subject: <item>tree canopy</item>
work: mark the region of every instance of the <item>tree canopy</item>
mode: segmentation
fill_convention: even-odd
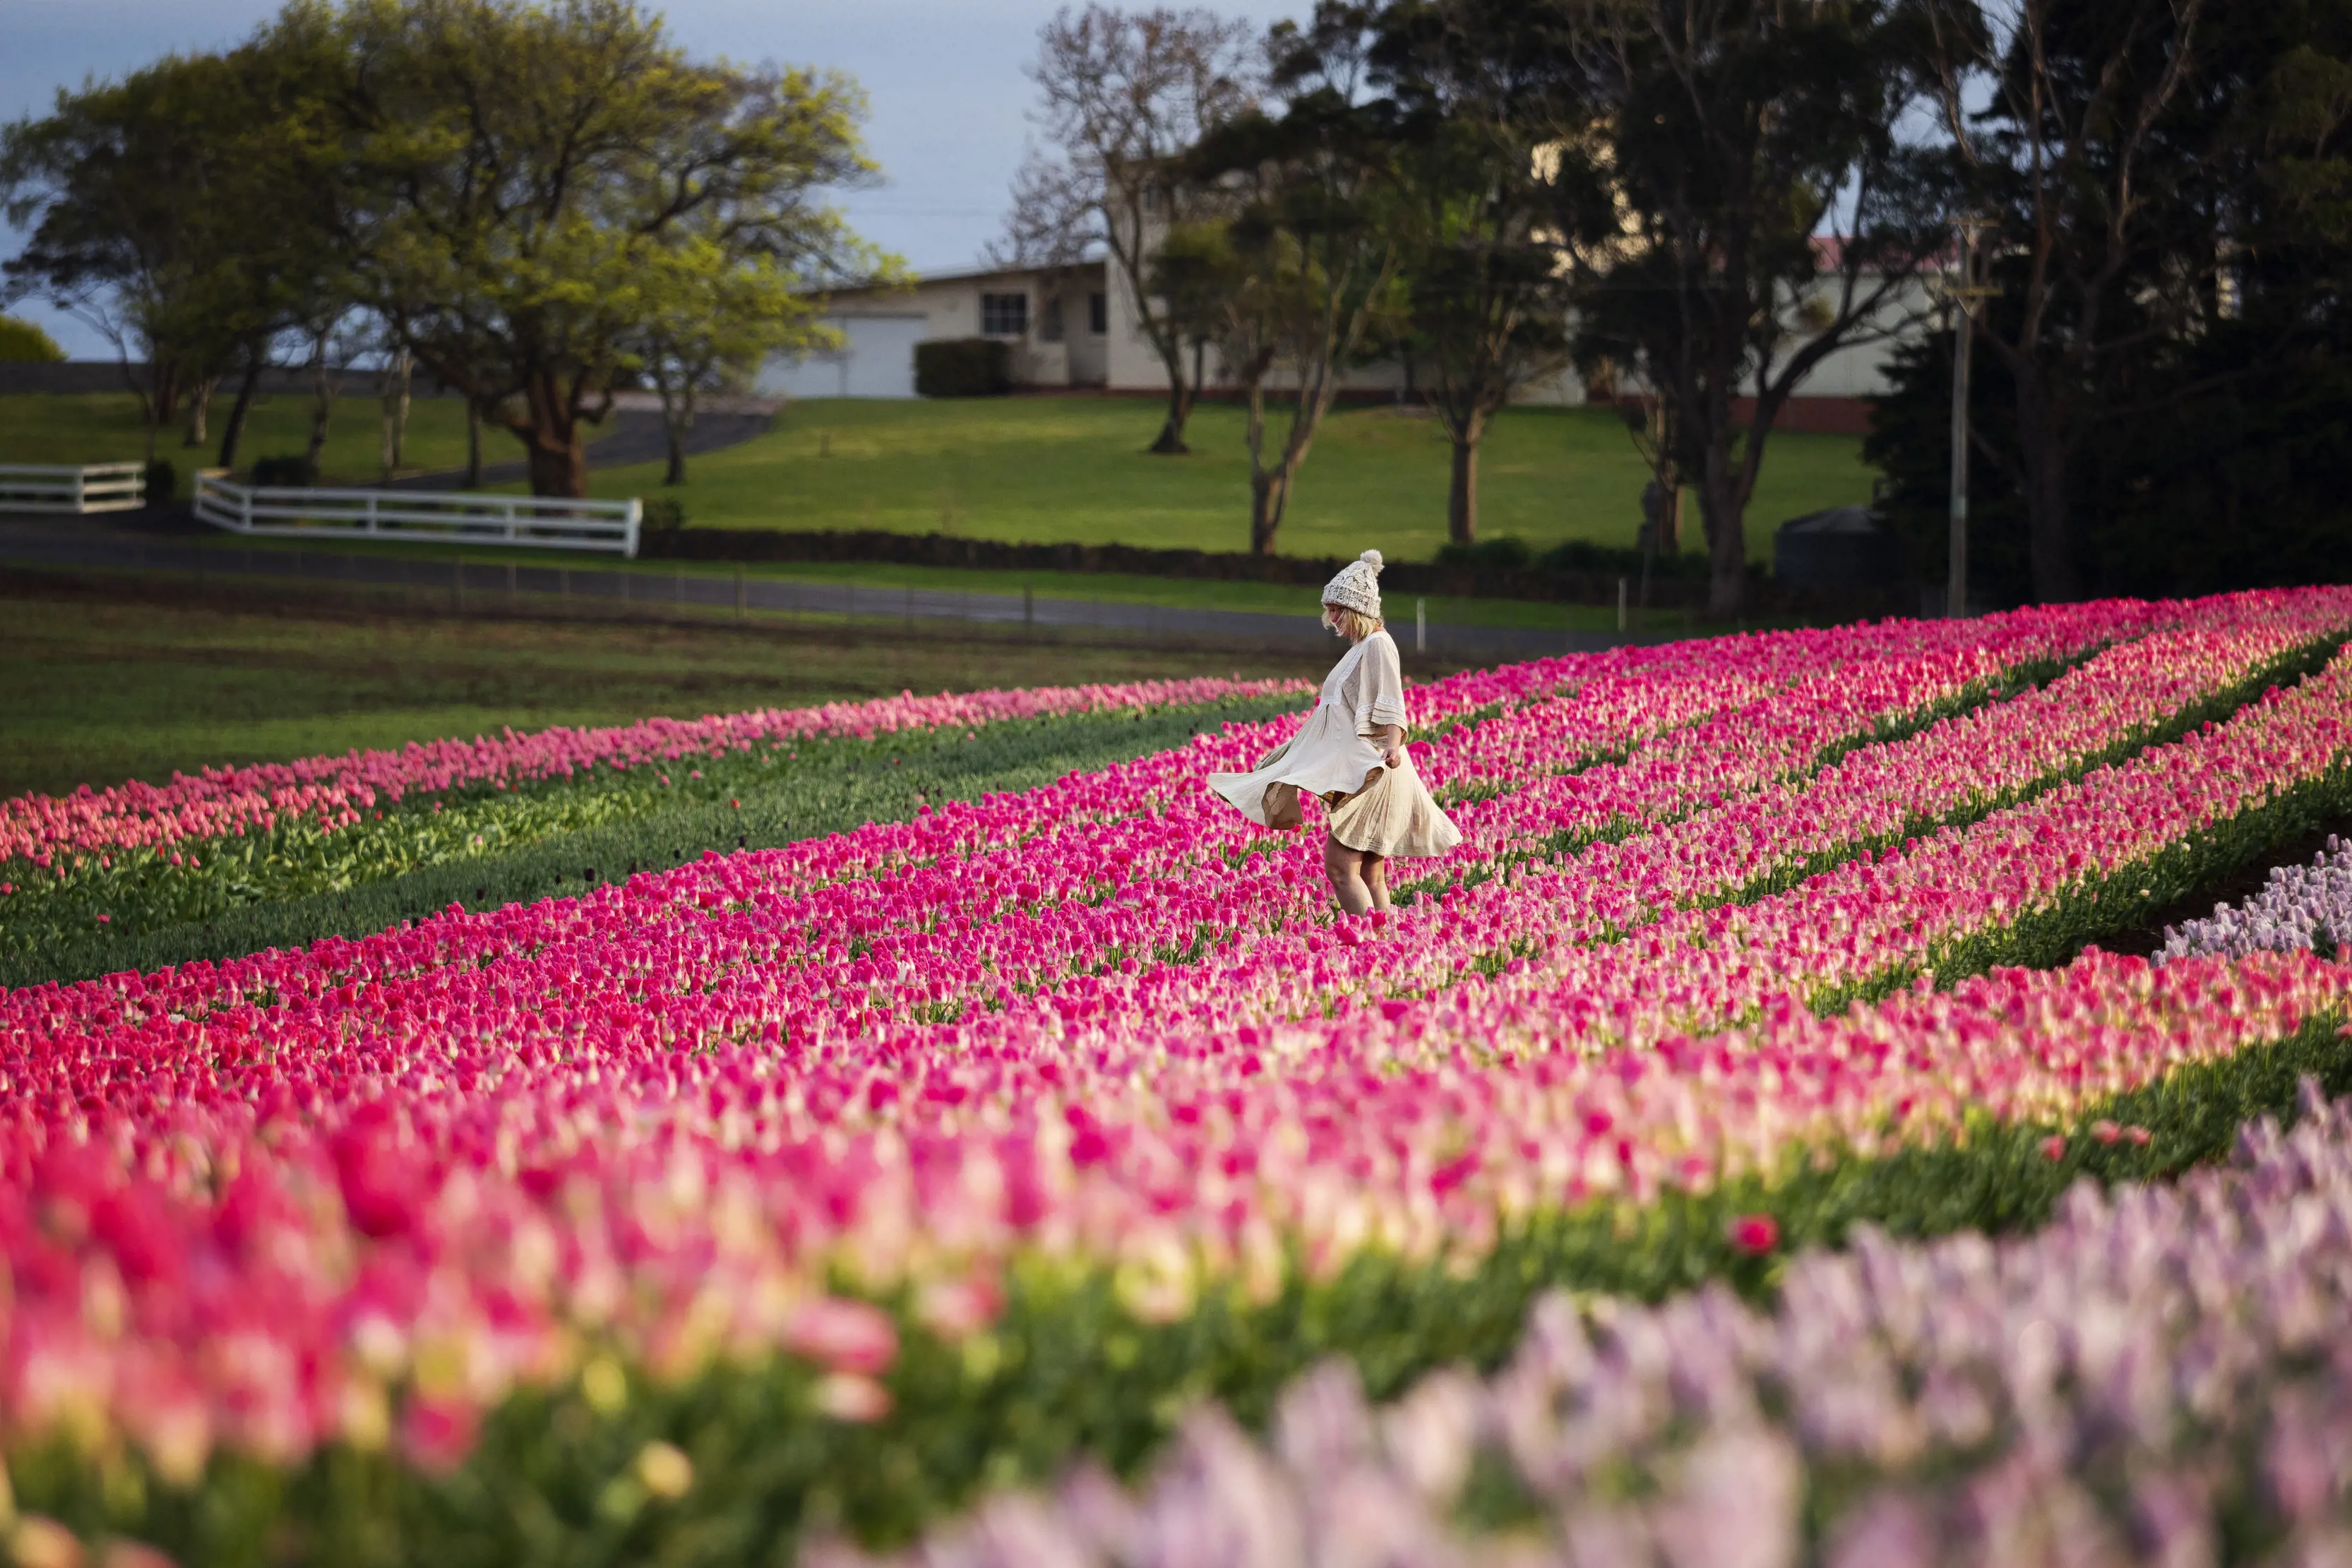
[[[146,363],[151,430],[182,392],[291,332],[319,345],[347,320],[366,318],[384,352],[411,355],[522,441],[537,493],[584,494],[583,426],[604,416],[615,384],[658,361],[665,375],[806,341],[827,284],[888,273],[892,264],[853,235],[825,193],[873,177],[856,131],[863,99],[838,72],[692,60],[634,0],[296,0],[248,44],[222,55],[172,57],[121,80],[61,93],[51,111],[11,125],[0,141],[0,191],[32,241],[5,268],[9,294],[56,299]]]

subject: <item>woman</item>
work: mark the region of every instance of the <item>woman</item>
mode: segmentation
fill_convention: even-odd
[[[1352,645],[1325,679],[1318,705],[1298,732],[1245,774],[1213,774],[1209,786],[1255,821],[1288,831],[1304,825],[1299,791],[1317,793],[1329,810],[1323,865],[1341,909],[1352,915],[1391,908],[1386,863],[1391,857],[1442,854],[1460,841],[1459,831],[1435,802],[1414,769],[1403,737],[1408,723],[1398,650],[1382,625],[1377,578],[1383,561],[1379,550],[1370,550],[1340,570],[1323,590],[1323,622]]]

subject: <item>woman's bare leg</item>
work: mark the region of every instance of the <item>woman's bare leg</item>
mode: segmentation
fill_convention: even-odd
[[[1362,915],[1373,907],[1373,896],[1364,879],[1364,854],[1327,835],[1324,850],[1324,867],[1334,894],[1343,912],[1351,915]]]
[[[1389,912],[1391,906],[1387,879],[1387,857],[1366,852],[1363,857],[1363,878],[1370,898],[1370,908],[1376,912]]]

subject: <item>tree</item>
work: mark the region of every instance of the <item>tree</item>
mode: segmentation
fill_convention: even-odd
[[[1217,188],[1234,213],[1223,231],[1230,254],[1221,286],[1231,297],[1221,340],[1227,372],[1246,384],[1251,483],[1250,550],[1271,555],[1296,477],[1349,368],[1402,317],[1397,140],[1391,106],[1362,95],[1372,26],[1371,7],[1322,0],[1307,27],[1277,23],[1269,38],[1274,110],[1252,110],[1210,132],[1187,160],[1190,177]],[[1264,405],[1269,374],[1282,373],[1290,411],[1278,452],[1267,455]]]
[[[779,351],[801,352],[839,347],[840,334],[819,320],[821,298],[810,287],[832,277],[853,276],[887,280],[900,272],[895,261],[856,240],[835,213],[814,211],[798,229],[791,252],[776,254],[772,231],[758,225],[738,226],[715,211],[674,232],[651,257],[643,283],[645,308],[635,359],[661,398],[668,448],[667,486],[686,480],[686,449],[701,392],[747,384],[762,358]]]
[[[1033,153],[1015,179],[1013,208],[995,258],[1016,266],[1066,266],[1100,246],[1136,305],[1138,329],[1161,361],[1170,384],[1166,417],[1150,452],[1183,454],[1186,424],[1201,384],[1185,373],[1185,324],[1150,287],[1153,256],[1164,236],[1174,228],[1214,215],[1216,193],[1183,180],[1181,155],[1203,137],[1254,105],[1258,89],[1248,26],[1200,9],[1121,12],[1091,1],[1081,12],[1063,8],[1040,32],[1040,55],[1029,72],[1043,98],[1038,118],[1052,145]]]
[[[1478,451],[1488,423],[1519,389],[1560,371],[1569,360],[1566,316],[1571,280],[1552,226],[1561,199],[1553,183],[1560,164],[1546,144],[1572,109],[1555,101],[1561,85],[1528,0],[1400,0],[1380,15],[1374,79],[1388,89],[1401,116],[1404,200],[1399,205],[1409,230],[1410,345],[1426,400],[1446,429],[1452,448],[1447,515],[1449,539],[1465,545],[1476,538]]]
[[[144,414],[151,458],[158,426],[173,417],[184,396],[195,392],[197,413],[211,382],[241,361],[246,370],[223,441],[224,465],[233,459],[255,384],[274,336],[324,308],[320,300],[341,287],[331,266],[333,172],[341,158],[320,86],[333,77],[330,39],[315,13],[295,9],[269,36],[219,56],[172,57],[121,80],[59,94],[50,115],[21,120],[0,134],[0,183],[11,221],[33,228],[26,248],[6,265],[1,296],[45,296],[94,328],[113,346]]]
[[[2191,81],[2205,0],[2018,0],[2000,30],[1974,0],[1934,7],[1941,105],[1951,141],[1969,173],[1967,200],[1993,219],[1994,279],[2019,305],[1979,335],[2014,382],[2019,437],[2016,451],[2034,592],[2044,602],[2080,598],[2083,581],[2070,496],[2070,472],[2100,376],[2116,357],[2180,329],[2200,309],[2196,277],[2166,277],[2143,266],[2165,216],[2171,145],[2160,128]],[[1990,86],[1990,107],[1972,113],[1967,100],[1973,83]]]
[[[1959,120],[1976,200],[2004,235],[1978,338],[1991,348],[1971,390],[1971,578],[2008,602],[2083,592],[2192,592],[2338,576],[2347,550],[2345,365],[2352,342],[2352,0],[2285,0],[2277,6],[2212,8],[2197,16],[2187,57],[2165,16],[2142,12],[2137,53],[2126,48],[2132,11],[2006,13],[2005,26],[2039,27],[2043,67],[2032,67],[2031,34],[1993,50],[1988,31],[1958,55],[2022,69],[2028,103],[2036,73],[2082,88],[2105,77],[2110,103],[2142,100],[2140,89],[2176,59],[2186,64],[2142,132],[2137,116],[2065,106],[2042,115],[2047,162],[2076,172],[2036,177],[2032,149],[2011,146],[2011,110],[1972,83],[1951,86],[1981,108]],[[1942,335],[1898,352],[1865,454],[1890,479],[1883,507],[1938,559],[1945,547],[1944,487],[1948,461],[1950,336]],[[2068,125],[2083,127],[2083,149],[2053,140]],[[2126,162],[2135,172],[2125,185],[2109,182]],[[2059,225],[2046,239],[2035,232],[2042,216]]]
[[[1580,358],[1612,361],[1637,387],[1664,401],[1678,466],[1695,486],[1711,556],[1709,612],[1729,617],[1745,603],[1747,511],[1777,418],[1806,377],[1837,350],[1896,335],[1909,323],[1911,283],[1937,252],[1944,204],[1932,158],[1897,138],[1897,127],[1926,92],[1928,66],[1916,26],[1895,0],[1791,5],[1788,0],[1583,0],[1570,11],[1558,45],[1574,117],[1560,129],[1562,235],[1579,259]],[[1853,229],[1838,242],[1817,237],[1834,215]]]
[[[788,221],[754,221],[730,203],[704,206],[667,230],[645,274],[643,321],[635,342],[635,361],[661,399],[668,453],[666,485],[685,484],[688,444],[702,392],[747,386],[761,361],[771,354],[838,348],[841,334],[821,323],[824,287],[845,281],[891,284],[905,275],[898,260],[857,239],[836,210],[810,204]]]
[[[34,322],[13,317],[0,316],[0,362],[63,362],[67,358],[65,351],[46,330]]]
[[[341,16],[347,56],[341,90],[357,143],[348,251],[362,298],[442,382],[476,402],[523,443],[535,495],[585,495],[584,427],[608,413],[614,379],[628,370],[656,312],[651,292],[675,275],[688,229],[740,268],[730,288],[787,292],[798,283],[790,265],[757,266],[742,258],[803,256],[814,236],[842,232],[818,193],[872,176],[855,130],[861,100],[847,78],[824,72],[691,62],[631,0],[568,0],[544,8],[512,0],[415,0],[397,5],[354,0]]]
[[[239,99],[228,64],[214,57],[173,57],[115,82],[58,93],[50,115],[19,120],[0,133],[0,187],[9,222],[32,230],[24,249],[5,265],[0,302],[39,295],[99,332],[111,345],[142,410],[149,461],[154,459],[157,428],[175,417],[182,393],[203,376],[218,346],[218,313],[226,276],[220,227],[206,211],[236,172],[232,152]]]

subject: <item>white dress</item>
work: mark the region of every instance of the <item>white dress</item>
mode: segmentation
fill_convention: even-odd
[[[1267,828],[1293,828],[1304,821],[1297,797],[1301,791],[1321,797],[1329,809],[1331,834],[1345,846],[1381,856],[1441,854],[1460,841],[1459,831],[1434,801],[1412,765],[1409,747],[1401,747],[1398,766],[1389,768],[1367,737],[1390,725],[1409,726],[1400,661],[1394,642],[1383,629],[1351,647],[1326,677],[1317,706],[1292,738],[1263,758],[1249,773],[1210,775],[1209,787],[1251,819]]]

